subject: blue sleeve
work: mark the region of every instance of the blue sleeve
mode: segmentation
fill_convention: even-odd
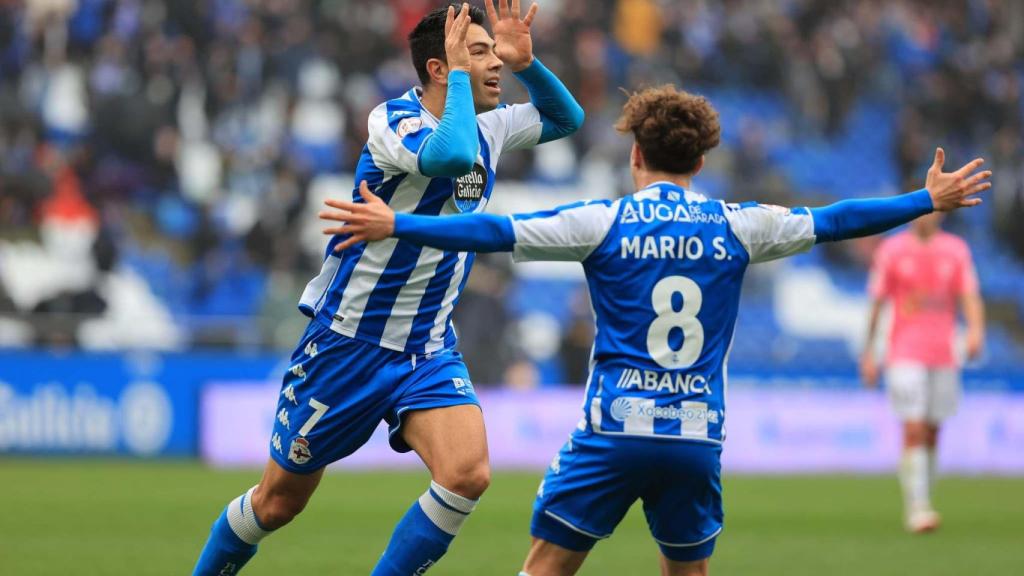
[[[420,173],[432,177],[459,177],[472,171],[479,150],[478,129],[471,87],[468,73],[461,70],[450,71],[444,112],[438,126],[426,140],[419,152],[418,158]]]
[[[427,216],[403,213],[395,213],[394,237],[417,244],[449,251],[468,252],[491,252],[512,251],[515,243],[515,234],[509,217],[481,213],[446,216]]]
[[[933,206],[930,195],[925,188],[916,192],[888,198],[845,200],[823,207],[810,209],[813,218],[816,243],[842,240],[877,234],[906,223],[933,211]]]
[[[514,74],[526,88],[534,105],[540,113],[542,122],[542,130],[539,144],[559,139],[575,132],[582,126],[585,116],[584,111],[561,81],[536,58],[526,69]]]

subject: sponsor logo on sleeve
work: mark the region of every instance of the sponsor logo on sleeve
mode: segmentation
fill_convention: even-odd
[[[403,119],[399,122],[396,131],[399,138],[404,138],[409,135],[418,132],[423,126],[422,120],[417,117],[411,117]]]

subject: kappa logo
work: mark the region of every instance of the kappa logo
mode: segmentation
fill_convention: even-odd
[[[286,409],[282,408],[277,415],[277,419],[285,428],[290,430],[290,422],[289,415]]]
[[[395,118],[410,115],[416,113],[411,110],[396,110],[391,112],[390,118]]]
[[[302,364],[300,363],[290,368],[289,371],[294,375],[303,379],[307,378],[306,377],[306,373]]]
[[[396,132],[399,138],[404,138],[409,135],[418,132],[423,126],[421,118],[409,118],[406,118],[400,121],[396,129]]]
[[[294,404],[298,406],[298,402],[295,393],[294,387],[291,383],[287,387],[282,390],[282,395]]]
[[[315,341],[311,341],[305,346],[304,353],[311,358],[315,358],[318,354],[318,347]]]
[[[272,447],[279,453],[283,453],[282,443],[281,438],[279,434],[275,432],[272,437],[271,441]]]
[[[631,402],[628,398],[620,397],[613,401],[610,407],[610,413],[613,419],[619,422],[623,422],[631,416],[633,411],[633,407]]]
[[[288,459],[298,465],[304,465],[313,457],[309,448],[308,439],[301,437],[294,439],[291,444],[289,452]]]

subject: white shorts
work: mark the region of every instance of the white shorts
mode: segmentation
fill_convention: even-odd
[[[888,367],[886,371],[886,381],[888,394],[893,406],[894,410],[903,421],[925,421],[933,423],[940,423],[954,414],[957,408],[961,392],[959,369],[951,367],[947,368],[933,368],[920,364],[905,362],[897,362]]]

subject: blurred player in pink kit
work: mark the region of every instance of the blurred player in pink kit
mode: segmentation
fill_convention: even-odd
[[[869,388],[878,385],[879,365],[874,356],[874,341],[883,304],[892,303],[892,322],[885,365],[885,380],[893,407],[903,423],[903,453],[899,473],[904,498],[906,528],[914,533],[927,532],[938,527],[940,518],[931,505],[930,490],[936,474],[936,449],[939,425],[955,412],[960,394],[959,356],[954,350],[958,304],[962,309],[966,325],[966,357],[973,360],[981,351],[984,334],[984,311],[969,247],[962,239],[940,229],[942,214],[933,212],[910,223],[910,230],[895,235],[884,241],[875,254],[869,289],[872,299],[868,336],[861,367],[864,382]]]

